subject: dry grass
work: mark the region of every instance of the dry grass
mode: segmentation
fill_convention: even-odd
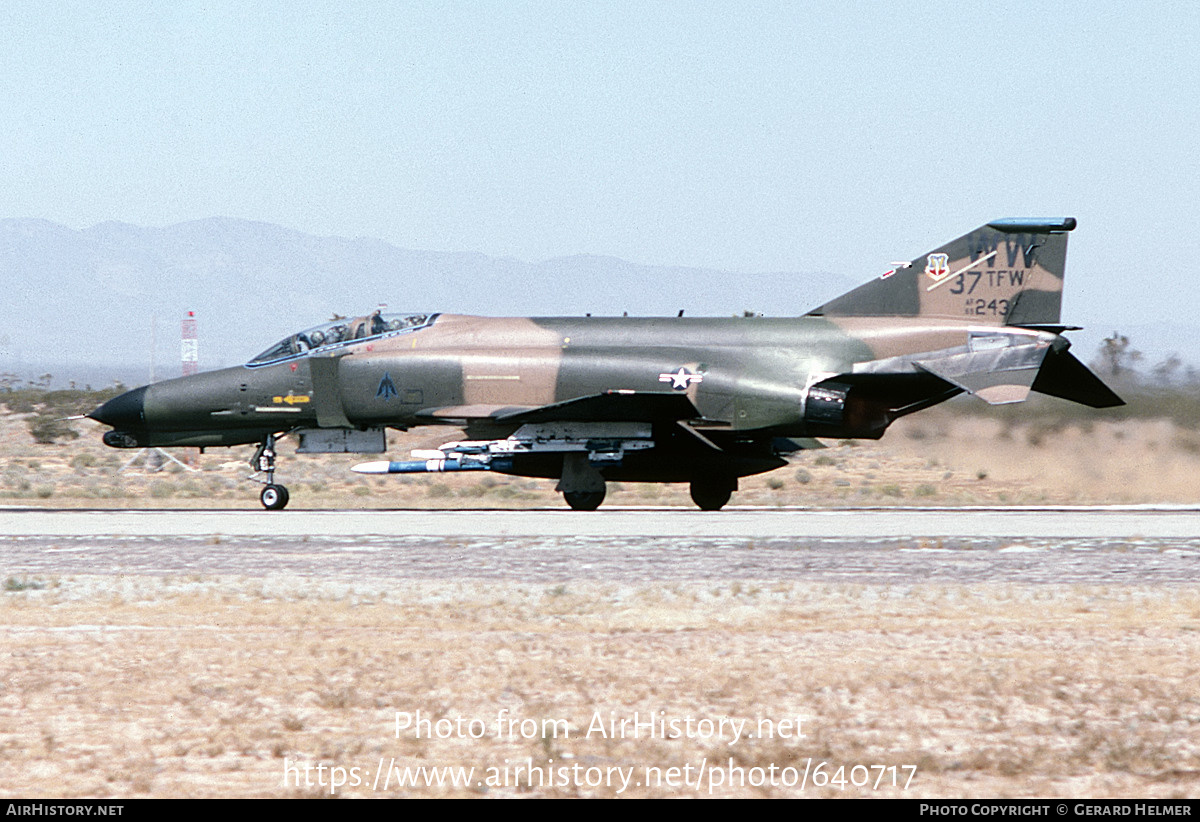
[[[697,767],[705,760],[745,768],[803,768],[806,760],[851,766],[917,766],[910,789],[806,788],[803,796],[878,795],[935,797],[1122,796],[1194,796],[1200,786],[1200,594],[1190,590],[1032,585],[894,587],[779,583],[675,583],[622,587],[589,582],[550,586],[487,582],[314,582],[285,577],[265,579],[82,577],[34,580],[42,585],[0,594],[6,677],[0,695],[0,794],[47,796],[279,796],[321,794],[321,788],[284,785],[285,763],[336,766],[374,771],[378,764],[512,768],[529,760],[600,768]],[[669,718],[802,720],[804,739],[584,739],[593,716],[631,719],[635,713]],[[436,719],[480,719],[489,729],[481,739],[395,737],[397,710]],[[503,787],[388,789],[395,795],[614,795],[612,786]],[[566,720],[572,738],[493,732],[500,711],[517,720]],[[800,795],[799,788],[719,786],[718,796]],[[684,796],[708,793],[702,788],[630,787],[626,795]],[[338,795],[381,795],[362,785],[340,789]]]

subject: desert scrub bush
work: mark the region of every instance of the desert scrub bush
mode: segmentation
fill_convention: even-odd
[[[1189,454],[1196,454],[1200,453],[1200,435],[1186,430],[1176,431],[1176,433],[1172,440],[1172,445],[1174,449],[1182,451]]]
[[[1026,432],[1026,440],[1029,445],[1033,447],[1041,447],[1048,438],[1051,439],[1062,433],[1065,427],[1063,423],[1055,421],[1056,422],[1036,422],[1030,425]]]
[[[27,420],[28,428],[35,441],[40,444],[53,444],[59,440],[77,439],[80,435],[62,419],[56,415],[43,413],[35,415]]]
[[[155,480],[149,484],[149,492],[151,497],[158,499],[169,498],[175,494],[176,488],[174,483],[166,480]]]
[[[525,491],[512,484],[502,484],[491,490],[493,495],[501,499],[512,500],[530,500],[538,498],[536,494]]]
[[[59,418],[88,412],[109,399],[124,391],[124,386],[97,391],[76,389],[48,390],[41,388],[26,388],[15,390],[0,391],[0,405],[6,406],[10,413],[21,414],[28,414],[40,409],[42,413]]]
[[[46,586],[41,582],[15,578],[10,576],[5,582],[4,590],[7,592],[17,592],[27,590],[41,590]]]
[[[187,479],[179,484],[178,492],[181,496],[193,498],[205,497],[210,492],[194,479]]]
[[[459,487],[456,492],[457,496],[467,498],[477,498],[489,493],[495,488],[495,481],[488,477],[486,483],[482,481],[471,485],[463,485]]]
[[[87,452],[83,452],[72,457],[69,464],[74,468],[78,470],[94,467],[97,461],[94,455]]]
[[[0,400],[10,413],[19,414],[25,414],[33,412],[35,407],[34,400],[38,393],[30,390],[21,390],[17,391],[6,392]]]

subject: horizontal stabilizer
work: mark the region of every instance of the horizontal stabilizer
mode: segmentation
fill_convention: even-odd
[[[1068,351],[1051,351],[1046,357],[1041,369],[1031,387],[1034,391],[1096,408],[1106,408],[1124,405],[1124,401],[1117,395],[1083,364]]]
[[[1010,340],[1002,334],[991,337],[973,337],[968,351],[938,358],[914,361],[917,366],[978,397],[991,404],[1007,404],[1025,400],[1038,374],[1049,347],[1046,343],[1032,343],[1020,345],[1009,345]]]

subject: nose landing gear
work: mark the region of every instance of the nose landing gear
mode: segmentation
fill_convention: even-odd
[[[260,500],[265,509],[272,510],[281,510],[286,506],[289,500],[289,494],[285,486],[271,483],[265,486],[260,495]]]
[[[276,456],[274,435],[268,435],[260,446],[251,461],[251,465],[258,471],[266,474],[266,484],[260,494],[260,500],[264,508],[268,510],[282,510],[289,502],[289,494],[285,486],[274,482],[275,460]]]

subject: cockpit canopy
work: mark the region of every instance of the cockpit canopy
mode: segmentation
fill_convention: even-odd
[[[435,318],[436,314],[383,314],[378,310],[369,315],[353,318],[337,318],[326,323],[289,336],[252,359],[248,365],[259,365],[303,354],[314,350],[325,349],[375,337],[390,336],[423,328],[431,324]]]

